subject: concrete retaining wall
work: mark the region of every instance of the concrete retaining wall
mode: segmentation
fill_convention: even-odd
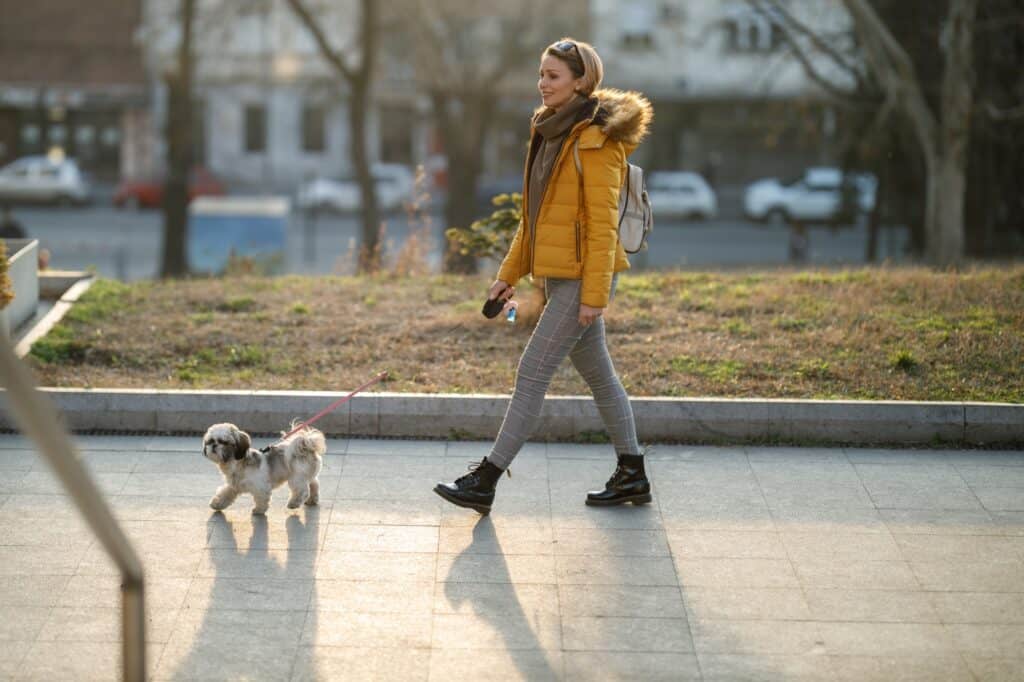
[[[11,334],[35,315],[40,293],[38,274],[38,239],[7,239],[6,243],[8,252],[8,271],[14,296],[6,308],[0,311],[0,329],[6,334]]]
[[[737,442],[770,440],[876,444],[953,443],[983,445],[1024,443],[1024,405],[975,403],[721,399],[635,398],[632,402],[641,441]],[[275,433],[287,428],[291,421],[312,416],[343,394],[323,392],[259,391],[255,392],[217,391],[86,390],[50,388],[42,390],[54,400],[72,430],[171,432],[202,432],[213,422],[230,421],[253,433]],[[360,394],[316,424],[329,435],[490,439],[497,433],[508,403],[508,396],[492,395],[381,393]],[[540,440],[572,440],[604,429],[591,397],[560,396],[547,399],[535,437]],[[0,414],[0,428],[15,429],[6,408]],[[4,395],[0,392],[0,409],[5,405]]]

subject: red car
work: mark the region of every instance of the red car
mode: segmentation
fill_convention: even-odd
[[[162,179],[152,179],[150,180],[124,180],[118,186],[113,198],[113,204],[120,208],[124,207],[133,208],[145,207],[156,208],[162,205],[164,185]],[[206,168],[197,168],[190,173],[188,189],[188,197],[189,201],[198,196],[223,196],[226,192],[223,183]]]

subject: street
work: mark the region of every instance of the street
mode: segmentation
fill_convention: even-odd
[[[159,269],[162,217],[158,210],[120,210],[101,203],[85,208],[15,207],[14,215],[31,237],[39,239],[42,247],[51,251],[50,268],[77,270],[93,269],[103,276],[126,280],[153,278]],[[731,216],[698,223],[656,219],[648,250],[630,258],[635,269],[777,266],[788,263],[789,231],[784,227],[753,224]],[[356,215],[322,215],[311,217],[293,212],[286,236],[286,267],[288,272],[316,274],[351,272],[360,226]],[[867,234],[863,225],[834,231],[826,227],[812,227],[809,231],[808,265],[863,264]],[[409,218],[403,213],[387,215],[384,239],[386,257],[395,255],[410,234]],[[884,228],[879,241],[879,259],[904,260],[905,228]],[[435,240],[430,252],[432,264],[437,268],[445,225],[440,213],[434,213],[427,231]],[[414,225],[413,231],[424,229]]]

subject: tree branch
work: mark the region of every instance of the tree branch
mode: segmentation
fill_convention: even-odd
[[[929,164],[938,156],[938,119],[929,107],[924,96],[911,59],[893,36],[867,0],[843,0],[853,19],[856,32],[860,38],[866,60],[887,97],[892,99],[913,123],[913,127],[921,145],[923,153]]]
[[[289,5],[293,12],[314,38],[324,58],[350,83],[354,82],[357,76],[354,70],[345,62],[340,53],[333,49],[319,23],[305,6],[301,0],[288,0]]]
[[[989,117],[995,120],[1002,121],[1009,121],[1024,118],[1024,104],[1020,104],[1010,108],[1003,109],[997,107],[992,101],[986,101],[985,106],[985,110]]]
[[[807,76],[829,94],[839,99],[844,100],[855,99],[855,93],[838,87],[829,80],[818,72],[817,68],[812,62],[809,56],[801,48],[791,41],[789,42],[789,51],[797,60],[802,66]]]
[[[829,57],[837,65],[845,71],[849,73],[857,80],[859,88],[863,86],[861,70],[847,60],[835,47],[831,45],[820,35],[798,19],[782,3],[766,0],[747,0],[748,4],[757,12],[773,23],[777,23],[771,12],[777,13],[783,20],[782,26],[788,33],[792,31],[807,38],[813,47]],[[796,41],[788,35],[789,42],[796,46]],[[800,50],[801,53],[806,60],[806,55]],[[765,8],[770,8],[770,12]]]
[[[442,30],[448,25],[435,9],[432,3],[425,0],[415,0],[411,12],[412,25],[424,39],[416,41],[419,54],[417,61],[417,75],[422,78],[425,74],[428,89],[441,89],[444,83],[455,80],[444,58],[444,52],[451,43],[448,36]]]
[[[361,28],[360,32],[361,48],[361,57],[358,72],[358,79],[365,83],[370,83],[374,66],[374,56],[376,55],[378,34],[376,23],[377,23],[378,6],[375,0],[362,0],[361,7]]]

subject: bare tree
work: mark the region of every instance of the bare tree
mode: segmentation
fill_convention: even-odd
[[[193,33],[196,5],[195,0],[181,0],[179,11],[180,38],[174,65],[165,75],[168,91],[168,110],[165,131],[168,164],[163,196],[163,240],[160,277],[179,277],[187,274],[188,268],[186,253],[187,228],[188,178],[192,154],[192,87],[195,64],[193,49]]]
[[[552,30],[551,25],[541,26],[538,20],[540,4],[536,2],[511,2],[501,11],[483,9],[470,0],[411,0],[408,19],[414,42],[418,81],[429,98],[446,157],[449,189],[445,210],[445,225],[465,230],[475,220],[477,183],[483,168],[483,152],[493,126],[500,97],[507,89],[507,75],[519,76],[522,68],[538,55],[546,37],[540,34],[540,29]],[[444,269],[451,272],[476,272],[476,261],[449,244],[445,254]]]
[[[884,99],[874,126],[879,127],[895,112],[909,124],[925,163],[925,255],[928,262],[936,266],[958,265],[964,257],[964,206],[970,125],[974,100],[973,81],[973,36],[978,0],[950,0],[939,47],[943,56],[943,72],[940,97],[934,108],[930,105],[911,58],[868,0],[842,0],[851,18],[858,52],[855,61],[837,52],[830,43],[802,24],[778,0],[747,0],[751,5],[772,12],[788,30],[789,41],[805,70],[831,94],[843,94],[840,89],[823,79],[808,55],[810,51],[816,51],[855,76],[862,95],[864,86],[877,87]],[[802,36],[806,41],[801,43],[793,36]]]
[[[950,0],[940,47],[944,56],[944,72],[938,113],[929,107],[909,56],[894,38],[867,0],[843,0],[852,17],[867,60],[893,105],[909,119],[924,157],[927,172],[925,222],[927,260],[934,265],[942,266],[959,264],[964,255],[964,205],[968,146],[970,137],[970,122],[973,106],[973,39],[977,0]]]
[[[344,50],[332,45],[322,20],[315,16],[302,0],[287,0],[293,12],[314,38],[322,56],[349,90],[349,109],[348,114],[351,162],[357,177],[361,195],[362,241],[360,246],[358,267],[361,272],[375,271],[380,266],[380,212],[371,167],[367,136],[367,125],[379,30],[378,5],[374,0],[360,0],[360,22],[356,40],[359,46],[359,57],[355,66],[351,65],[344,55]]]
[[[158,45],[167,34],[176,34],[177,46],[166,62],[160,54],[156,55],[155,71],[163,80],[167,93],[167,107],[163,130],[165,149],[165,167],[162,206],[163,225],[160,276],[166,278],[188,275],[187,249],[188,235],[188,178],[194,159],[194,88],[199,64],[202,39],[212,32],[228,30],[239,6],[215,1],[201,2],[194,0],[164,0],[147,4],[143,41]]]

